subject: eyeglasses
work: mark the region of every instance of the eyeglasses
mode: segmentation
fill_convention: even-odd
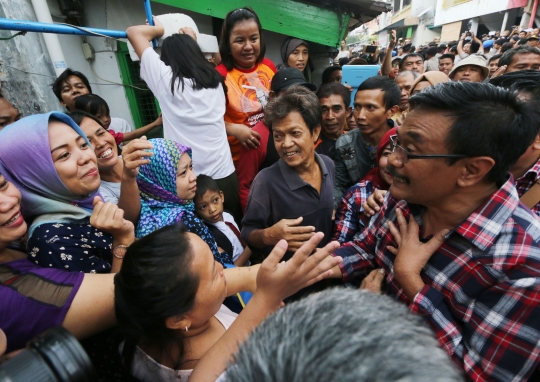
[[[468,157],[467,155],[457,154],[432,154],[420,155],[410,154],[406,149],[401,146],[397,144],[397,135],[390,136],[391,144],[391,152],[399,155],[401,160],[403,164],[407,164],[410,159],[422,159],[445,158],[463,158]],[[399,150],[395,150],[397,147]]]

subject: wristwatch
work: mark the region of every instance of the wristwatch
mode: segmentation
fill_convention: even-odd
[[[114,246],[112,252],[114,256],[115,257],[119,259],[123,259],[129,246],[121,245],[119,244]]]

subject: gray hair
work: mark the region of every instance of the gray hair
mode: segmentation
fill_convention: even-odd
[[[334,289],[312,295],[298,302],[288,305],[264,321],[241,346],[226,374],[226,381],[246,382],[250,381],[267,382],[335,381],[346,382],[366,381],[433,382],[450,382],[463,381],[463,377],[444,350],[440,348],[432,332],[421,319],[409,312],[407,308],[389,297],[348,289]]]

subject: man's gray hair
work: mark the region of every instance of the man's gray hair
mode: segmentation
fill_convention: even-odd
[[[432,332],[421,319],[408,311],[407,307],[386,296],[381,296],[368,292],[346,289],[335,289],[312,295],[298,302],[290,304],[265,320],[241,346],[226,374],[226,381],[289,382],[339,381],[344,382],[371,381],[450,382],[463,381],[463,377],[443,349],[440,348]]]

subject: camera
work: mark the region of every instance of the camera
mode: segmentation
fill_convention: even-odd
[[[78,341],[63,327],[57,327],[43,333],[28,343],[27,348],[11,359],[0,366],[0,381],[11,382],[41,381],[46,382],[88,382],[97,380],[97,376],[88,356]]]

